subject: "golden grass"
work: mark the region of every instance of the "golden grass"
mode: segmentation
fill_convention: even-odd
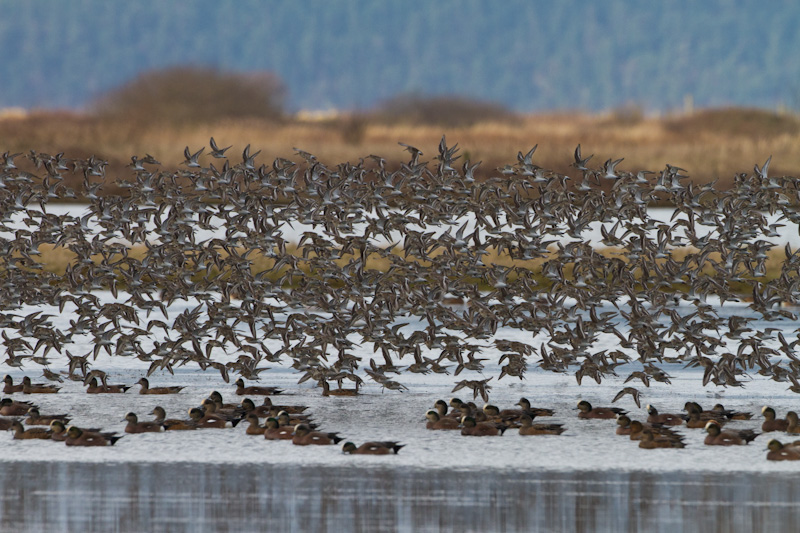
[[[584,155],[595,154],[590,164],[599,167],[606,159],[625,157],[619,169],[633,171],[662,169],[667,163],[681,167],[698,183],[719,179],[721,188],[728,185],[736,173],[752,171],[754,164],[762,164],[768,156],[773,156],[770,173],[774,175],[800,175],[800,122],[796,117],[749,109],[720,109],[658,118],[621,118],[613,114],[554,113],[524,116],[516,122],[486,122],[467,127],[446,129],[441,127],[388,124],[366,118],[355,137],[348,131],[348,117],[320,121],[289,121],[281,124],[260,120],[225,121],[189,127],[168,126],[163,123],[124,122],[65,112],[40,112],[0,117],[0,151],[25,152],[33,150],[49,153],[65,152],[67,157],[86,157],[93,154],[109,161],[110,178],[131,176],[127,166],[132,155],[152,154],[168,169],[179,168],[186,145],[195,150],[207,145],[212,135],[221,146],[234,145],[228,153],[236,163],[245,145],[250,144],[252,151],[262,150],[257,161],[268,164],[278,156],[300,161],[293,148],[311,152],[329,166],[375,154],[385,158],[391,167],[408,160],[409,155],[396,143],[403,142],[422,148],[426,160],[434,160],[441,135],[446,134],[450,145],[458,143],[464,158],[483,162],[479,176],[494,174],[495,168],[516,162],[517,152],[539,145],[534,160],[540,166],[576,177],[578,172],[570,166],[575,145],[581,144]],[[202,163],[217,162],[204,155]]]
[[[497,175],[493,169],[516,162],[517,153],[539,144],[534,161],[543,167],[578,178],[578,172],[570,166],[575,145],[581,144],[584,156],[594,153],[590,166],[599,167],[607,158],[626,158],[618,168],[631,171],[646,169],[658,171],[667,163],[683,167],[696,183],[719,179],[718,188],[729,186],[735,173],[751,172],[754,164],[761,164],[772,154],[770,175],[800,175],[800,121],[797,117],[749,109],[721,109],[664,117],[625,117],[615,114],[551,113],[525,116],[516,121],[483,122],[467,127],[444,129],[440,127],[385,123],[368,117],[360,119],[357,135],[352,135],[352,117],[330,118],[320,121],[288,121],[280,123],[251,119],[181,127],[155,122],[110,120],[71,112],[16,113],[0,116],[0,151],[65,153],[66,157],[83,158],[94,155],[109,161],[108,174],[110,180],[132,176],[127,166],[132,155],[153,154],[167,170],[181,168],[184,146],[196,150],[206,145],[212,135],[220,146],[233,145],[228,153],[233,163],[238,162],[242,149],[250,143],[252,152],[262,150],[257,161],[268,165],[278,156],[301,162],[294,148],[306,149],[329,166],[375,154],[386,159],[390,169],[409,159],[409,154],[396,143],[402,142],[422,148],[425,160],[434,161],[441,136],[446,133],[449,145],[458,143],[464,160],[484,161],[478,176]],[[37,259],[47,271],[62,275],[76,257],[67,249],[42,246]],[[539,275],[545,259],[523,262],[491,250],[484,263],[523,269]],[[782,250],[773,250],[767,265],[767,280],[781,275]],[[272,269],[273,259],[252,253],[253,273]],[[375,254],[368,259],[367,270],[388,271],[391,262]],[[69,186],[79,189],[82,175],[65,175]],[[146,249],[131,248],[129,255],[144,258]],[[680,262],[688,251],[674,250],[673,257]],[[200,163],[222,164],[205,154]],[[346,256],[336,262],[341,268],[354,258]],[[32,166],[21,157],[16,160],[21,167]],[[110,183],[105,192],[119,192]],[[614,250],[601,250],[605,254],[619,254]],[[268,276],[277,280],[279,271]]]
[[[508,276],[508,281],[512,282],[519,278],[517,271],[528,271],[536,283],[545,288],[553,282],[543,275],[543,266],[547,261],[557,258],[556,249],[552,247],[548,256],[532,260],[520,260],[511,258],[507,252],[500,253],[491,247],[483,258],[484,265],[512,269]],[[32,258],[41,266],[41,270],[61,277],[65,274],[69,266],[77,266],[77,255],[67,248],[43,244],[38,249],[40,253]],[[431,268],[436,258],[441,257],[443,251],[439,250],[430,253],[431,261],[424,261],[412,256],[407,258],[401,248],[394,248],[391,253],[398,259],[391,260],[374,252],[368,255],[364,271],[387,273],[392,266],[405,261],[418,264],[423,270]],[[266,279],[276,283],[280,282],[284,285],[294,284],[299,280],[281,281],[287,271],[287,266],[273,271],[275,260],[256,250],[247,257],[251,261],[250,270],[253,275],[267,272]],[[780,277],[785,258],[782,247],[775,247],[768,252],[765,277],[759,279],[764,283]],[[745,281],[733,282],[730,287],[734,292],[749,292],[755,279],[742,268],[739,273]],[[679,263],[686,261],[689,255],[697,253],[696,249],[687,247],[672,250],[670,258]],[[312,270],[310,261],[299,261],[298,268],[308,279],[320,279],[323,273]],[[604,247],[595,251],[607,258],[619,258],[625,261],[623,249]],[[127,256],[140,261],[148,254],[145,246],[137,245],[127,249]],[[358,254],[345,254],[332,261],[340,270],[359,258]],[[705,275],[715,275],[711,261],[720,262],[719,253],[711,253],[701,272]],[[209,279],[220,278],[225,279],[231,274],[227,267],[221,271],[216,267],[212,267],[208,274]],[[195,281],[205,274],[205,265],[189,265],[185,268],[195,271]],[[486,279],[470,280],[460,280],[476,284],[480,290],[492,289]],[[293,245],[287,245],[287,252],[297,258],[303,257],[303,249]],[[573,263],[564,264],[563,272],[567,280],[573,280]],[[103,256],[97,255],[90,257],[95,265],[100,265]],[[633,279],[641,279],[641,273],[637,267],[632,270]],[[223,249],[217,249],[222,261],[230,255]],[[117,279],[118,288],[124,288],[124,277],[119,275]],[[314,259],[314,252],[309,252],[307,258]],[[674,286],[674,290],[682,290],[686,288]],[[244,253],[245,249],[237,249],[237,253]],[[122,256],[111,257],[112,262]],[[332,285],[341,284],[333,280]],[[666,260],[658,260],[659,265]]]

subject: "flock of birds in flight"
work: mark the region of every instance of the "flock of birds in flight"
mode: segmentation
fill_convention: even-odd
[[[478,164],[463,162],[443,138],[434,161],[424,161],[420,149],[405,145],[411,158],[394,170],[379,156],[331,167],[299,150],[300,163],[281,158],[262,165],[248,145],[238,162],[211,139],[211,151],[186,149],[180,170],[165,170],[152,156],[132,157],[129,175],[116,181],[124,194],[103,194],[107,162],[94,157],[79,160],[36,152],[0,155],[0,326],[6,365],[18,368],[41,364],[45,378],[88,380],[99,356],[136,358],[149,365],[147,375],[189,364],[218,371],[227,383],[232,375],[256,381],[269,364],[290,364],[303,381],[315,382],[326,395],[357,395],[366,377],[386,389],[403,392],[402,373],[439,373],[456,375],[454,391],[466,389],[488,401],[493,379],[523,379],[530,366],[601,381],[621,365],[634,364],[617,399],[630,394],[638,406],[642,386],[670,381],[663,362],[703,368],[703,383],[741,387],[756,373],[800,391],[797,337],[788,339],[777,327],[753,327],[753,322],[796,320],[790,306],[797,304],[800,254],[786,245],[778,274],[767,277],[767,261],[781,225],[800,222],[800,178],[769,176],[769,162],[736,176],[729,190],[689,183],[682,169],[668,164],[661,172],[622,172],[616,159],[592,169],[578,146],[574,155],[575,178],[549,171],[535,164],[535,147],[485,180],[474,177]],[[45,269],[46,249],[69,250],[73,256],[63,273]],[[87,201],[84,214],[53,214],[50,202],[76,198]],[[647,212],[658,201],[675,207],[671,222],[656,222]],[[722,315],[718,302],[744,300],[750,301],[740,314]],[[486,376],[484,351],[499,353],[499,375]],[[602,224],[602,253],[584,238],[595,224]],[[497,328],[521,329],[532,342],[503,339]],[[76,192],[63,183],[66,173],[82,175],[83,188]],[[66,353],[67,368],[53,372],[51,353]],[[284,239],[284,230],[307,227],[296,243]],[[614,350],[595,347],[601,334],[615,339]],[[353,349],[366,343],[376,354],[363,360]],[[100,298],[100,291],[110,291],[115,299]],[[210,238],[200,239],[200,230],[214,232]],[[85,353],[73,353],[80,345],[92,347]],[[172,305],[187,302],[179,314]]]

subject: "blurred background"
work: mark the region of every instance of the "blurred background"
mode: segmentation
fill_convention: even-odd
[[[718,179],[723,185],[772,155],[771,174],[800,174],[800,54],[800,4],[790,2],[680,1],[658,3],[616,0],[594,3],[579,1],[412,1],[376,3],[367,0],[279,2],[249,0],[174,2],[170,1],[46,0],[0,0],[0,50],[0,150],[63,152],[69,157],[99,156],[110,161],[110,170],[123,173],[132,155],[152,154],[168,167],[179,165],[185,145],[196,151],[212,137],[240,152],[247,143],[262,151],[261,162],[294,155],[294,147],[311,152],[332,165],[376,153],[393,165],[408,159],[398,141],[416,145],[432,157],[443,133],[459,145],[466,160],[483,161],[479,174],[487,176],[538,142],[537,165],[569,174],[571,154],[578,143],[598,161],[624,157],[620,170],[657,170],[669,163],[685,168],[697,182]]]

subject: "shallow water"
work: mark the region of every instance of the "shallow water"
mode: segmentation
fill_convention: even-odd
[[[579,398],[607,407],[636,363],[622,366],[601,385],[586,379],[580,387],[573,375],[545,372],[532,364],[524,379],[492,379],[491,402],[506,409],[524,395],[536,406],[554,408],[556,416],[538,421],[563,423],[567,430],[562,436],[524,437],[509,429],[503,437],[475,438],[425,429],[424,413],[439,398],[450,399],[454,382],[468,376],[404,374],[397,379],[409,387],[407,392],[384,391],[368,379],[359,398],[324,398],[310,383],[296,384],[299,376],[285,360],[262,374],[262,384],[286,388],[286,394],[272,398],[278,403],[307,405],[323,431],[334,431],[358,444],[367,440],[395,440],[406,445],[396,457],[345,456],[338,446],[304,447],[247,436],[242,424],[233,429],[127,435],[113,447],[75,449],[51,441],[18,441],[0,433],[4,451],[0,459],[0,529],[4,531],[513,531],[550,530],[607,531],[790,531],[800,527],[799,462],[777,463],[765,461],[767,439],[794,440],[783,434],[761,435],[752,445],[724,448],[703,446],[703,430],[678,429],[686,437],[687,449],[643,450],[627,438],[614,435],[614,420],[579,420],[573,408]],[[132,411],[148,421],[154,405],[163,405],[169,417],[185,418],[186,411],[217,389],[229,403],[242,400],[218,373],[185,366],[151,376],[151,385],[186,385],[180,395],[139,396],[137,387],[123,395],[87,395],[80,383],[68,382],[57,395],[13,395],[14,399],[35,400],[43,414],[70,413],[75,424],[122,432],[125,412]],[[702,387],[702,369],[666,363],[661,367],[671,375],[672,386],[655,382],[642,390],[642,409],[626,396],[614,405],[630,410],[634,418],[645,419],[644,404],[651,403],[663,412],[678,412],[687,399],[755,413],[753,420],[731,422],[730,427],[759,429],[761,405],[773,405],[781,416],[798,404],[788,386],[756,375],[742,388]],[[108,372],[112,383],[134,383],[147,372],[148,363],[133,358],[108,355],[102,350],[91,366]],[[527,332],[500,327],[496,337],[539,345]],[[500,353],[487,342],[486,376],[498,376]],[[605,333],[598,338],[596,349],[615,349],[618,339]],[[38,366],[7,370],[15,379],[39,373]],[[75,338],[75,354],[91,351],[91,338]],[[71,316],[45,306],[58,328]],[[366,361],[375,354],[366,342],[352,351]],[[179,302],[170,307],[170,317],[196,305],[192,302]],[[768,324],[790,334],[797,324],[782,320]],[[747,312],[746,304],[727,304],[719,313]],[[53,353],[53,369],[66,367],[66,356]],[[469,401],[473,394],[463,389],[456,394]],[[761,329],[765,324],[755,320],[750,326]],[[409,328],[419,327],[418,321],[409,320]]]
[[[683,429],[687,449],[640,450],[634,442],[614,434],[614,420],[579,420],[573,407],[580,398],[597,406],[609,406],[630,371],[642,368],[637,362],[617,367],[618,377],[610,377],[599,384],[587,378],[580,387],[572,375],[546,372],[531,364],[524,380],[509,378],[491,380],[490,401],[502,408],[509,408],[522,397],[528,397],[535,406],[555,409],[555,416],[537,421],[563,423],[567,431],[561,436],[522,437],[511,429],[503,437],[478,439],[463,437],[457,432],[425,430],[424,412],[438,399],[457,395],[466,400],[473,400],[470,390],[451,391],[457,379],[480,379],[474,372],[459,375],[405,373],[396,379],[408,386],[408,392],[385,391],[368,379],[359,398],[324,398],[310,382],[297,385],[299,374],[286,362],[274,364],[262,376],[262,384],[283,387],[287,393],[272,399],[277,403],[306,405],[322,431],[332,431],[357,444],[369,440],[393,440],[407,445],[397,457],[349,457],[337,447],[313,450],[245,435],[244,422],[234,429],[127,435],[113,447],[102,449],[76,449],[48,441],[14,441],[10,435],[0,435],[5,449],[0,461],[23,461],[46,458],[54,461],[89,462],[172,462],[280,465],[340,467],[392,465],[394,469],[471,468],[534,472],[544,470],[670,471],[680,470],[776,472],[800,471],[800,464],[766,462],[766,434],[750,445],[721,450],[703,445],[703,431]],[[120,420],[131,410],[147,421],[154,406],[162,405],[170,418],[185,418],[187,409],[199,405],[212,390],[218,390],[227,402],[239,402],[234,385],[224,383],[218,373],[188,365],[174,368],[175,376],[159,371],[150,377],[151,385],[185,385],[181,394],[164,396],[138,395],[138,385],[124,395],[88,395],[80,383],[66,382],[57,395],[13,395],[13,399],[35,400],[43,414],[68,413],[77,425],[121,432],[125,424]],[[770,404],[781,416],[791,409],[797,410],[797,395],[786,389],[788,385],[755,375],[743,388],[702,387],[702,369],[664,363],[661,367],[670,374],[672,385],[654,382],[648,387],[641,387],[642,408],[636,406],[629,395],[612,405],[629,410],[634,419],[646,419],[645,404],[650,403],[665,413],[681,411],[686,400],[696,400],[707,408],[720,401],[728,408],[756,413],[754,420],[732,422],[730,427],[759,429],[761,405]],[[111,382],[133,384],[146,373],[149,364],[132,357],[109,356],[102,350],[91,367],[107,371]],[[500,353],[489,344],[484,353],[487,376],[498,376]],[[539,345],[527,332],[501,327],[496,337]],[[614,349],[618,341],[614,335],[600,334],[596,349]],[[92,350],[90,337],[73,339],[75,354]],[[366,343],[352,350],[366,362],[374,355],[372,345]],[[7,370],[17,382],[25,374],[35,376],[40,367]],[[170,317],[192,307],[194,302],[179,302],[170,307]],[[61,328],[70,314],[59,315],[57,309],[43,308],[54,314],[53,323]],[[66,355],[53,353],[53,369],[66,368]],[[784,326],[787,336],[795,325],[792,321],[771,322],[772,326]],[[236,358],[236,352],[218,355],[221,360]],[[419,327],[418,321],[410,321],[409,328]],[[786,435],[774,435],[780,439],[794,440]]]
[[[465,471],[379,468],[368,469],[248,465],[12,462],[0,464],[0,506],[2,531],[299,531],[670,531],[792,531],[800,528],[800,481],[796,476],[746,473],[692,473],[679,471],[668,473],[575,471],[520,474],[506,471],[478,470]]]
[[[763,213],[768,224],[779,224],[776,228],[777,235],[768,239],[776,246],[781,247],[788,243],[795,249],[800,246],[800,235],[797,224],[782,218],[780,214]],[[447,232],[453,232],[462,224],[467,223],[467,234],[474,230],[474,216],[467,215],[453,221],[452,225],[422,227],[409,224],[408,229],[419,231],[432,231],[434,236]],[[86,204],[57,203],[47,206],[47,212],[60,216],[68,214],[77,217],[89,214],[90,210]],[[194,227],[194,236],[196,243],[215,238],[225,238],[225,221],[213,216],[210,223],[218,229],[214,231]],[[315,231],[312,226],[295,221],[291,225],[284,223],[279,226],[280,233],[285,240],[292,243],[297,243],[305,231]],[[657,223],[665,223],[674,224],[676,220],[685,219],[684,215],[675,215],[675,208],[650,207],[647,211],[648,217]],[[601,223],[593,221],[581,235],[583,241],[593,246],[601,248],[605,246],[602,242]],[[28,228],[23,221],[24,216],[21,212],[11,216],[10,228]],[[392,232],[390,241],[380,237],[375,237],[375,244],[384,245],[398,241],[403,235],[398,232]],[[696,223],[697,236],[701,238],[715,228]],[[155,238],[155,224],[151,222],[146,225],[151,238]],[[564,235],[552,235],[557,241],[564,242],[575,240]],[[98,227],[96,217],[88,222],[88,227],[96,231]],[[678,226],[674,231],[674,236],[685,236],[683,228]],[[357,224],[353,227],[360,235],[364,230],[365,225]],[[652,229],[648,234],[654,240],[658,232]],[[13,235],[0,233],[4,237],[13,239]],[[613,224],[606,223],[606,231],[612,228]]]

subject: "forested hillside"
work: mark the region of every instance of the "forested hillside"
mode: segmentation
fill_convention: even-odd
[[[230,70],[275,72],[286,84],[290,108],[368,108],[399,93],[454,94],[495,101],[520,111],[562,108],[595,110],[635,103],[648,111],[679,108],[689,94],[697,107],[731,105],[769,107],[798,105],[800,90],[800,4],[789,2],[688,1],[654,2],[612,0],[601,2],[507,0],[503,2],[446,0],[393,2],[309,0],[300,2],[266,2],[257,0],[176,2],[159,0],[112,2],[105,0],[0,0],[0,106],[79,107],[146,70],[179,64],[208,65]]]

